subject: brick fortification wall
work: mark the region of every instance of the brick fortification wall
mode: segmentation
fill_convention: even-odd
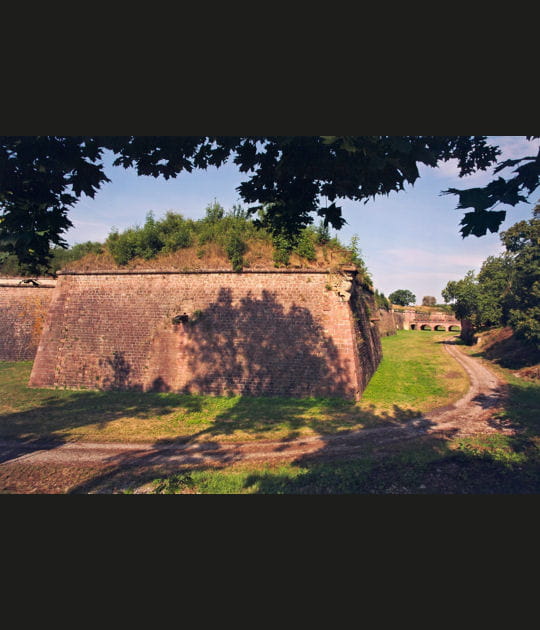
[[[238,274],[227,272],[170,272],[65,273],[59,276],[30,379],[30,386],[102,389],[129,389],[214,394],[280,395],[287,396],[334,396],[357,399],[378,365],[381,354],[377,327],[370,320],[366,304],[374,297],[359,286],[352,271],[349,275],[320,272],[247,272]]]
[[[380,336],[386,336],[395,335],[397,330],[403,330],[405,326],[405,318],[403,313],[391,311],[387,311],[384,309],[378,309],[378,321],[377,323]]]
[[[392,312],[396,326],[396,330],[405,330],[407,325],[407,320],[403,313],[396,312]]]
[[[40,281],[41,286],[35,286],[27,284],[18,284],[23,278],[14,278],[0,278],[0,360],[9,361],[30,360],[34,358],[55,285],[54,281]]]

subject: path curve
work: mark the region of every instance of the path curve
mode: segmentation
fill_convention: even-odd
[[[332,436],[315,436],[291,440],[257,441],[238,443],[203,442],[171,445],[95,443],[82,442],[58,443],[35,442],[28,444],[0,440],[0,467],[17,464],[107,467],[159,466],[176,468],[203,466],[223,466],[242,461],[266,462],[287,461],[306,456],[325,458],[360,456],[365,449],[430,435],[436,437],[495,432],[513,433],[513,428],[496,419],[494,413],[506,395],[506,385],[479,361],[461,352],[452,340],[446,339],[443,347],[466,371],[470,380],[470,387],[466,394],[454,404],[434,410],[419,418],[380,427],[347,432]]]

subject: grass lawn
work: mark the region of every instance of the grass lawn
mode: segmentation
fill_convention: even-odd
[[[248,397],[214,397],[165,393],[79,391],[27,388],[32,362],[0,362],[0,438],[75,440],[103,442],[150,442],[169,439],[212,440],[290,439],[298,436],[327,434],[401,421],[455,400],[466,391],[468,384],[464,371],[444,350],[441,341],[448,333],[420,331],[401,331],[395,336],[382,338],[384,359],[358,403],[337,399],[303,399]]]
[[[450,335],[445,331],[399,331],[395,336],[382,338],[383,358],[379,367],[367,386],[359,406],[364,409],[369,408],[383,414],[399,415],[400,411],[408,411],[415,410],[423,412],[448,404],[460,398],[468,390],[469,382],[463,368],[444,351],[442,340]]]

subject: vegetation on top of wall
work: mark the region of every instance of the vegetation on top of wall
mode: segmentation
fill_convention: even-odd
[[[150,212],[143,226],[135,226],[121,232],[113,228],[107,239],[106,247],[117,265],[125,266],[138,259],[147,261],[163,255],[195,248],[198,260],[208,258],[208,252],[213,248],[226,255],[234,272],[250,266],[245,254],[256,249],[259,253],[255,256],[278,268],[293,266],[310,266],[322,259],[322,264],[331,263],[338,265],[352,263],[359,268],[361,281],[372,289],[372,281],[358,246],[358,237],[354,235],[349,246],[344,245],[335,237],[331,237],[327,226],[322,223],[317,227],[310,225],[296,234],[270,232],[261,220],[251,220],[241,206],[237,205],[227,212],[216,200],[207,206],[205,217],[198,220],[186,219],[180,213],[168,212],[162,220],[156,220]]]
[[[196,220],[185,218],[181,213],[169,211],[159,220],[149,211],[143,225],[136,225],[121,231],[113,227],[104,243],[87,242],[68,248],[54,247],[50,270],[43,268],[41,275],[53,275],[63,268],[70,270],[105,270],[121,267],[136,268],[163,265],[184,270],[229,267],[238,272],[245,268],[321,268],[336,269],[345,264],[353,264],[359,269],[359,281],[366,289],[373,290],[373,283],[358,246],[358,236],[353,236],[349,245],[345,245],[336,237],[332,237],[328,227],[322,222],[317,226],[308,226],[297,234],[271,232],[264,224],[264,211],[259,212],[259,219],[251,220],[241,205],[235,205],[227,212],[219,202],[215,201],[207,205],[204,218]],[[11,276],[27,276],[29,271],[20,265],[12,255],[0,267],[0,274]]]
[[[453,310],[449,304],[436,304],[434,308],[435,310],[444,312],[445,313],[450,315],[454,315],[454,311]]]
[[[362,257],[362,252],[358,245],[359,237],[355,234],[351,239],[350,245],[347,248],[348,252],[349,262],[357,267],[359,271],[361,280],[364,287],[370,290],[373,290],[373,280]]]

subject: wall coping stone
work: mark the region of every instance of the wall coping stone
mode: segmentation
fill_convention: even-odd
[[[173,274],[177,275],[208,274],[226,274],[230,275],[259,274],[321,274],[336,273],[329,270],[320,270],[316,269],[312,270],[299,269],[269,270],[244,270],[241,272],[236,272],[232,270],[188,270],[184,271],[178,270],[119,270],[105,271],[101,270],[97,271],[59,271],[56,275],[80,275],[84,276],[89,275],[158,275]]]

